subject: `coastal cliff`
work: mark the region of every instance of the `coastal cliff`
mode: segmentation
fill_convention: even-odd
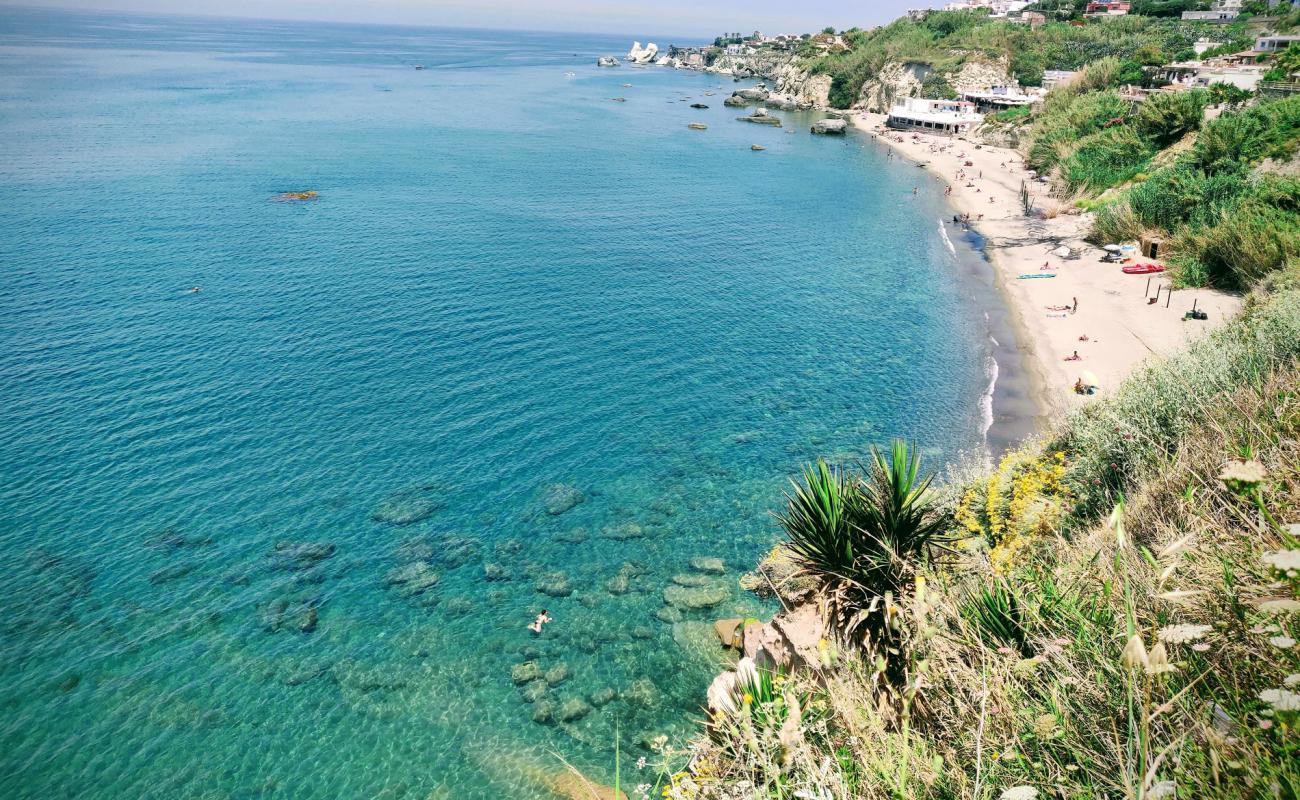
[[[831,86],[831,76],[823,74],[814,74],[808,60],[788,51],[759,50],[748,53],[735,55],[721,55],[712,64],[705,68],[705,72],[743,77],[755,77],[764,79],[772,85],[774,93],[787,97],[797,103],[819,107],[829,107],[829,93]]]
[[[872,113],[885,114],[897,102],[905,98],[922,96],[927,79],[943,81],[955,94],[986,89],[990,86],[1013,84],[1005,59],[993,60],[971,60],[964,63],[954,72],[943,74],[926,63],[911,61],[902,62],[896,61],[888,62],[862,85],[855,106]]]

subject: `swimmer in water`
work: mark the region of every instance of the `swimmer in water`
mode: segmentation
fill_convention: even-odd
[[[541,633],[543,625],[552,621],[552,619],[544,608],[541,613],[537,616],[535,620],[527,626],[529,630],[537,634]]]
[[[197,293],[201,291],[201,287],[195,286],[187,290],[187,293]]]

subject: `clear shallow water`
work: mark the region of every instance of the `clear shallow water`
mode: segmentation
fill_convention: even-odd
[[[625,51],[628,41],[575,36],[4,13],[0,18],[0,451],[0,701],[0,793],[7,797],[543,797],[558,754],[608,780],[615,721],[633,760],[645,735],[686,736],[715,668],[705,647],[713,618],[770,612],[734,582],[777,538],[771,519],[787,476],[818,453],[851,459],[894,434],[918,439],[934,464],[981,445],[990,333],[970,279],[980,261],[961,240],[950,251],[936,223],[946,212],[933,191],[912,197],[917,174],[863,139],[811,138],[806,116],[783,114],[794,133],[733,122],[722,78],[652,69],[597,70],[595,56]],[[614,700],[570,724],[537,724],[510,671],[525,660],[570,672],[541,702],[615,694]],[[664,588],[698,555],[723,558],[725,599],[672,625],[660,619]],[[558,515],[544,507],[556,483],[581,490],[584,502]],[[544,606],[557,621],[535,640],[522,627]],[[312,203],[272,203],[278,191],[317,189]],[[537,593],[559,573],[571,583],[568,597]],[[277,543],[317,543],[325,548],[276,551]]]

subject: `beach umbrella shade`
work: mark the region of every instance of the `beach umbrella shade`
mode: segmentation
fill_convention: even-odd
[[[1100,387],[1100,382],[1095,374],[1089,371],[1083,371],[1080,375],[1080,379],[1085,385],[1089,386]]]
[[[1118,252],[1122,250],[1121,246],[1117,244],[1109,244],[1104,246],[1103,250],[1104,249],[1110,252]]]

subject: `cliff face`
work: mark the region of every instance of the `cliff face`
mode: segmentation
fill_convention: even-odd
[[[922,82],[934,71],[929,65],[915,62],[888,62],[876,76],[868,80],[861,89],[856,105],[873,113],[887,113],[891,106],[903,99],[921,95]],[[955,73],[944,75],[948,83],[958,94],[968,91],[976,91],[996,85],[1003,85],[1013,82],[1006,64],[1001,61],[972,61],[967,62]]]
[[[742,77],[758,77],[768,81],[774,93],[785,96],[798,103],[822,107],[827,106],[831,80],[830,76],[810,74],[803,60],[791,52],[760,50],[751,53],[734,56],[722,55],[705,71]]]

